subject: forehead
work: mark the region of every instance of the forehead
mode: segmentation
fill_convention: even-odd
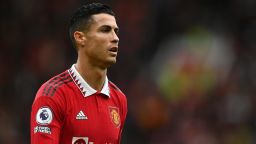
[[[117,28],[116,20],[114,16],[108,14],[102,13],[100,14],[98,14],[92,15],[92,21],[93,19],[92,24],[91,26],[98,27],[105,25],[112,26],[110,27]]]

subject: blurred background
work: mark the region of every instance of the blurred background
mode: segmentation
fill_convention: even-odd
[[[98,2],[106,3],[114,9],[120,30],[120,46],[117,64],[110,68],[108,74],[110,79],[119,86],[122,91],[127,95],[129,111],[123,135],[122,144],[256,144],[256,138],[256,46],[256,0],[250,0],[114,0],[103,0]],[[68,21],[73,11],[83,3],[90,1],[68,0],[10,0],[0,2],[1,15],[0,36],[0,144],[30,144],[30,110],[36,92],[40,85],[53,76],[71,67],[76,60],[76,51],[71,45],[68,36]]]

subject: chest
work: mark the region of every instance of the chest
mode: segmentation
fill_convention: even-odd
[[[65,121],[64,128],[65,129],[71,132],[72,137],[80,137],[87,138],[88,142],[101,143],[117,143],[120,130],[121,121],[120,114],[120,108],[117,102],[115,102],[113,98],[110,98],[102,94],[96,94],[88,97],[84,97],[80,95],[76,95],[71,98],[69,104]]]

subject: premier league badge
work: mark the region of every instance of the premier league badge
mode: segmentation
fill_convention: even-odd
[[[38,111],[36,115],[36,120],[38,124],[44,124],[42,125],[49,124],[50,124],[53,118],[53,116],[52,112],[50,108],[45,106],[46,107],[41,107]]]

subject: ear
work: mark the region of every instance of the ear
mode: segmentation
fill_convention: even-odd
[[[79,31],[75,31],[73,35],[76,42],[76,43],[80,45],[84,45],[84,43],[86,39],[85,34],[83,32]]]

